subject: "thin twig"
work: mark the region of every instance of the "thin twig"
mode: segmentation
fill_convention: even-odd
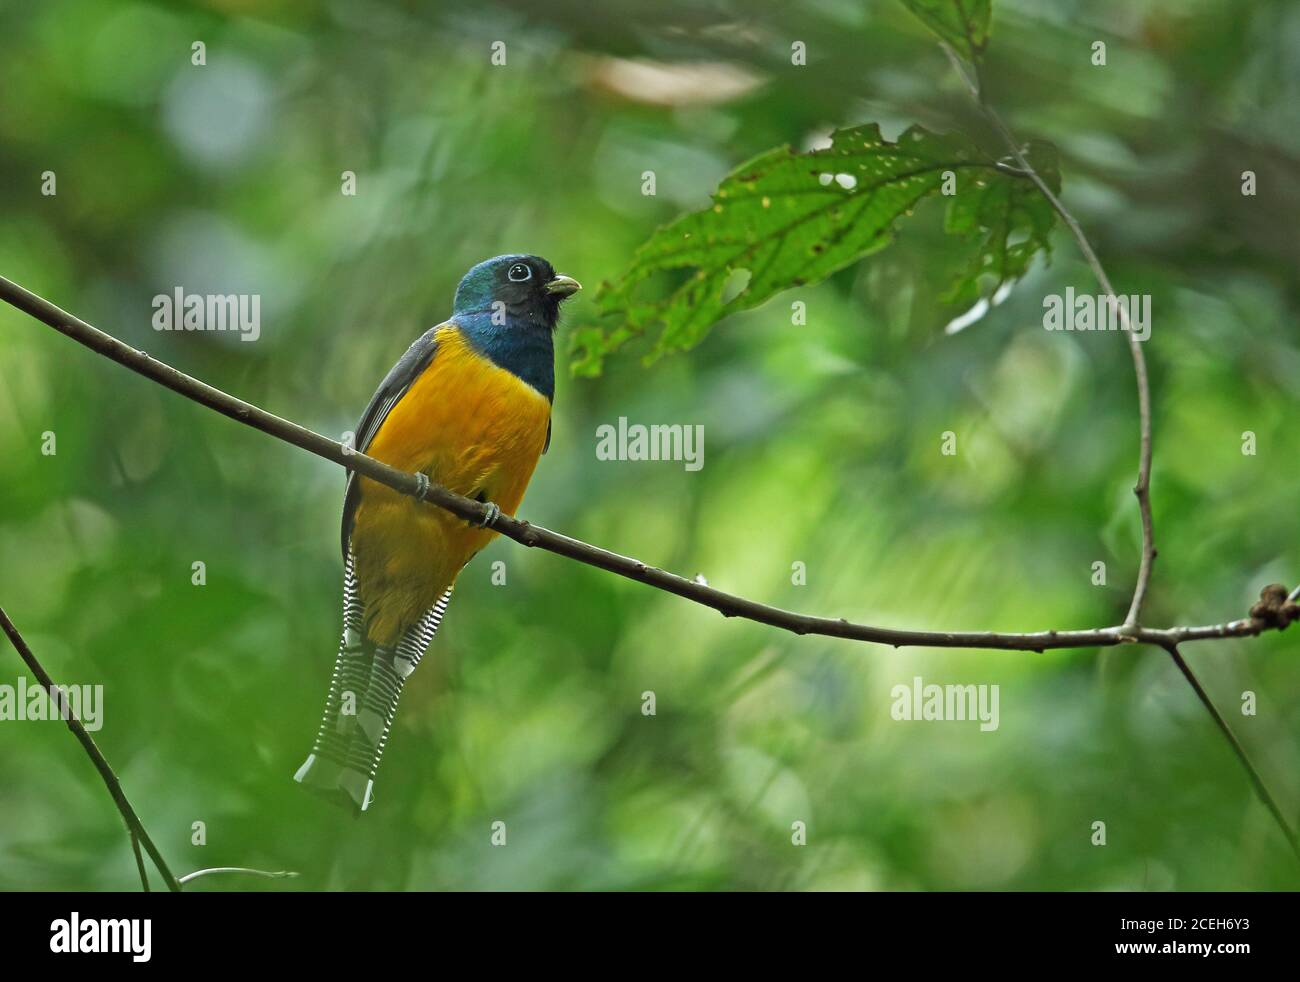
[[[1240,742],[1213,702],[1195,674],[1182,656],[1176,644],[1169,644],[1164,647],[1182,674],[1195,691],[1201,702],[1209,713],[1247,772],[1256,794],[1272,815],[1285,837],[1297,859],[1300,859],[1300,842],[1295,831],[1283,814],[1280,807]]]
[[[266,871],[249,868],[233,867],[220,867],[203,869],[181,876],[178,882],[183,885],[203,876],[218,874],[243,874],[272,879],[293,878],[298,876],[298,872],[290,871]]]
[[[1080,250],[1122,322],[1133,359],[1138,391],[1140,442],[1139,472],[1134,491],[1138,501],[1142,527],[1142,554],[1132,600],[1124,623],[1119,629],[1123,635],[1140,638],[1151,636],[1138,625],[1156,554],[1149,490],[1152,453],[1150,387],[1142,344],[1133,332],[1126,307],[1119,303],[1105,270],[1078,222],[1028,161],[1019,143],[985,96],[985,90],[978,63],[974,67],[974,76],[970,75],[951,46],[940,43],[954,69],[1014,157],[1070,230]],[[1169,654],[1214,720],[1246,770],[1257,794],[1274,817],[1296,856],[1300,860],[1300,843],[1274,798],[1238,740],[1179,651],[1178,644],[1191,638],[1186,635],[1180,639],[1171,635],[1159,643]],[[1298,586],[1288,599],[1294,600],[1300,593]]]
[[[1122,629],[1126,635],[1136,637],[1155,559],[1157,555],[1149,491],[1152,456],[1152,430],[1150,389],[1147,368],[1141,342],[1132,328],[1127,308],[1120,303],[1106,272],[1081,226],[1026,158],[1019,143],[986,97],[978,65],[972,77],[950,45],[942,43],[942,47],[950,62],[987,119],[999,134],[1013,157],[1049,203],[1069,230],[1114,311],[1118,314],[1133,359],[1138,392],[1140,446],[1137,480],[1133,490],[1138,502],[1142,531],[1141,556],[1132,599]]]
[[[141,851],[139,839],[134,830],[129,830],[131,844],[139,875],[141,879],[143,892],[147,893],[151,892],[147,871],[144,864],[143,856]]]
[[[180,887],[126,796],[115,773],[89,733],[64,699],[59,698],[60,709],[69,728],[76,737],[96,768],[125,822],[134,842],[137,838],[148,853],[169,889],[179,893]],[[53,699],[57,696],[54,683],[4,610],[0,607],[0,626],[24,662]]]
[[[1133,630],[1127,625],[1079,630],[1024,633],[915,631],[884,628],[786,610],[727,593],[627,557],[501,513],[493,517],[486,505],[375,459],[206,384],[114,338],[1,276],[0,298],[88,348],[181,395],[237,421],[338,464],[397,491],[443,509],[467,521],[483,524],[523,545],[545,550],[653,587],[716,610],[728,617],[740,617],[800,635],[818,635],[886,645],[1033,651],[1089,647],[1109,647],[1136,641],[1160,645],[1215,638],[1255,636],[1269,627],[1259,620],[1238,620],[1213,625]]]

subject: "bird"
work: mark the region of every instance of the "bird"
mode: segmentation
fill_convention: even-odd
[[[451,316],[416,339],[387,374],[362,414],[353,442],[354,449],[485,504],[483,524],[471,523],[350,471],[344,495],[341,533],[343,564],[343,628],[321,722],[309,756],[293,776],[297,782],[359,815],[372,807],[375,778],[403,688],[436,634],[460,571],[497,533],[487,527],[500,513],[514,515],[541,455],[549,449],[554,385],[553,339],[562,303],[582,288],[575,278],[557,273],[548,261],[534,254],[506,254],[477,263],[458,282]]]

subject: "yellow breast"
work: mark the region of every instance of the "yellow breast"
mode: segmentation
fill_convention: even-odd
[[[427,473],[431,480],[463,495],[494,501],[507,515],[515,513],[544,446],[550,417],[550,400],[521,380],[478,354],[454,325],[445,325],[436,334],[437,349],[431,363],[389,413],[366,453],[402,470]],[[365,605],[369,636],[379,644],[391,644],[439,598],[468,560],[497,533],[473,527],[444,511],[415,501],[363,477],[352,537],[360,594]]]

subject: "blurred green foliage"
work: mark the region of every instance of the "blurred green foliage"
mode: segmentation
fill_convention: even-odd
[[[988,43],[991,17],[991,0],[901,0],[904,4],[944,42],[952,46],[956,53],[972,61],[980,58]]]
[[[178,399],[6,307],[0,313],[0,600],[57,680],[106,686],[101,746],[175,869],[232,865],[301,870],[295,888],[1294,889],[1298,868],[1226,746],[1164,653],[1143,649],[1022,654],[891,649],[780,634],[551,556],[497,541],[466,570],[437,644],[408,687],[370,814],[354,822],[290,781],[313,736],[339,629],[341,474],[332,466]],[[925,28],[899,4],[853,0],[466,4],[55,0],[0,4],[0,272],[185,371],[331,436],[349,431],[377,382],[415,335],[447,315],[457,278],[476,260],[509,250],[538,252],[591,287],[616,276],[655,228],[701,206],[729,170],[775,145],[812,146],[833,129],[877,120],[890,140],[914,123],[998,148]],[[1138,555],[1135,392],[1122,338],[1042,330],[1043,296],[1097,288],[1066,237],[984,318],[949,337],[942,289],[968,256],[926,201],[890,248],[797,293],[809,315],[798,327],[781,301],[735,316],[691,352],[642,367],[649,341],[632,341],[598,379],[560,378],[553,439],[521,512],[528,519],[772,604],[895,627],[1023,630],[1093,626],[1122,620]],[[1146,620],[1163,625],[1241,617],[1263,583],[1300,579],[1295,492],[1300,386],[1300,7],[1288,1],[997,3],[984,68],[988,93],[1018,134],[1058,146],[1065,194],[1121,291],[1153,295],[1154,505],[1160,554]],[[0,722],[0,888],[135,889],[135,866],[120,821],[82,752],[58,723]],[[1294,633],[1188,648],[1186,653],[1292,816],[1300,809],[1300,671]],[[152,331],[150,300],[175,290],[261,294],[262,338]],[[892,721],[889,689],[912,681],[1000,684],[1001,727]],[[595,428],[618,420],[705,425],[706,465],[596,461]],[[284,882],[207,878],[192,889],[286,890]],[[1258,716],[1240,715],[1242,691],[1258,693]],[[495,820],[508,823],[508,847],[489,845]],[[938,453],[944,430],[958,434],[957,457]],[[1090,845],[1092,822],[1107,822],[1108,845]],[[807,822],[808,845],[791,846],[793,821]],[[340,195],[342,172],[356,172],[357,195]],[[1242,172],[1257,174],[1258,195],[1242,196]],[[793,41],[806,43],[807,66],[790,64]],[[656,171],[657,195],[641,194],[643,171]],[[657,716],[641,715],[643,692],[657,694]],[[595,315],[580,294],[571,322]]]

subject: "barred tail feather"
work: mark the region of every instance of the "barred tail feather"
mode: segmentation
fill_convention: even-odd
[[[310,755],[294,776],[296,781],[334,801],[360,812],[366,810],[373,800],[373,783],[394,717],[402,686],[422,657],[437,630],[450,599],[450,587],[424,617],[404,634],[395,648],[378,647],[364,638],[364,612],[357,589],[353,559],[349,554],[345,575],[344,602],[344,630],[320,728]]]
[[[450,587],[421,620],[407,630],[394,649],[376,648],[364,701],[358,708],[357,725],[353,730],[346,757],[346,768],[365,776],[365,788],[357,807],[364,811],[372,801],[373,783],[386,746],[405,681],[412,674],[436,634],[450,599]]]
[[[364,611],[357,586],[353,557],[349,554],[345,570],[344,591],[344,627],[321,722],[311,753],[295,774],[295,781],[337,803],[350,806],[355,804],[365,783],[346,766],[347,748],[356,726],[357,707],[363,703],[374,650],[364,636]]]

